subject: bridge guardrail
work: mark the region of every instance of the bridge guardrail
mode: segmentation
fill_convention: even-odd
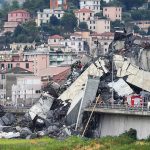
[[[126,105],[121,105],[117,104],[119,105],[113,104],[115,105],[105,104],[96,104],[96,108],[111,109],[115,109],[125,111],[139,111],[139,112],[143,111],[150,112],[150,109],[148,107],[144,106],[139,107],[137,106],[133,107]],[[95,103],[94,103],[90,105],[90,107],[94,107]]]

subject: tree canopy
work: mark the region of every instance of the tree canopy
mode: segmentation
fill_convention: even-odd
[[[53,14],[50,18],[50,23],[52,26],[56,26],[60,25],[60,20],[54,15]]]
[[[134,7],[136,7],[136,8],[141,6],[146,2],[148,1],[146,0],[117,0],[120,2],[124,5],[127,10],[129,10]]]
[[[86,22],[80,22],[79,25],[79,29],[84,30],[88,30],[88,26]]]
[[[77,26],[77,19],[73,13],[65,13],[61,19],[61,24],[65,32],[74,32],[74,30]]]

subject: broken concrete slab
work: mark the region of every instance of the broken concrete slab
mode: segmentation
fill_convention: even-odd
[[[92,104],[96,97],[97,92],[99,85],[100,81],[100,77],[90,76],[88,76],[88,80],[86,84],[86,86],[84,92],[84,96],[82,98],[80,106],[78,113],[77,118],[74,123],[76,123],[76,129],[81,126],[83,115],[84,109],[90,105],[91,104]]]
[[[100,58],[95,62],[93,63],[80,75],[75,81],[65,92],[60,95],[59,99],[63,100],[61,101],[69,100],[67,99],[71,100],[71,105],[67,113],[67,115],[71,114],[75,114],[75,118],[76,117],[76,113],[78,113],[79,108],[80,104],[79,104],[84,94],[85,84],[87,83],[88,77],[89,75],[94,76],[96,76],[101,77],[103,74],[108,72],[108,71],[105,66],[105,61]],[[71,124],[72,121],[71,120],[75,120],[71,117],[70,121]],[[72,122],[74,123],[74,121]]]
[[[48,111],[49,111],[52,105],[54,98],[48,94],[44,94],[36,104],[30,108],[29,112],[28,112],[32,120],[37,116],[42,117],[40,118],[46,119]]]
[[[127,83],[126,83],[121,77],[118,81],[109,83],[108,86],[112,88],[117,92],[119,96],[125,96],[129,95],[133,93],[133,91]]]
[[[4,132],[0,132],[0,138],[10,139],[15,138],[19,138],[20,137],[20,133],[18,132],[14,133],[16,132],[7,132],[9,133]]]
[[[149,72],[142,70],[138,67],[129,63],[128,61],[124,61],[123,66],[117,70],[117,77],[127,77],[126,81],[129,83],[138,87],[145,90],[146,91],[150,92],[150,72]]]

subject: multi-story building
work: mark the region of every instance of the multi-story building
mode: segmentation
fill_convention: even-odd
[[[85,8],[75,11],[75,14],[78,19],[79,24],[81,22],[86,22],[88,26],[88,29],[94,32],[101,33],[106,32],[110,32],[110,20],[108,19],[103,19],[96,17],[94,17],[94,11],[91,10],[86,8]]]
[[[110,19],[111,21],[122,20],[122,7],[116,7],[112,6],[110,7],[103,7],[103,16],[104,16]]]
[[[22,104],[31,105],[39,99],[41,95],[42,84],[41,79],[40,77],[31,75],[23,75],[25,76],[21,75],[23,76],[17,76],[16,79],[15,84],[12,85],[12,89],[11,94],[12,103],[15,105]],[[7,96],[7,91],[6,94]]]
[[[74,12],[77,18],[78,18],[78,22],[86,22],[94,19],[94,11],[91,10],[86,8],[81,8],[83,9],[77,10]]]
[[[99,13],[101,11],[100,8],[100,0],[80,0],[80,9],[85,8],[89,9],[95,12],[95,13]]]
[[[101,33],[106,32],[110,32],[110,20],[108,19],[104,19],[94,18],[94,19],[87,22],[89,29],[90,30],[92,30],[94,32]]]
[[[65,39],[61,36],[57,35],[50,36],[48,40],[48,45],[50,46],[50,50],[52,51],[56,51],[55,52],[57,51],[68,52],[76,52],[74,53],[84,52],[84,42],[81,36],[82,35],[77,34],[79,35],[75,34],[77,35],[72,34],[69,39]]]
[[[33,70],[32,70],[34,73],[34,75],[38,76],[43,68],[44,69],[45,69],[49,67],[49,52],[47,49],[46,51],[41,49],[42,50],[38,49],[33,51],[28,52],[24,52],[23,55],[23,62],[24,60],[27,64],[29,62],[33,62],[32,67]]]
[[[18,77],[33,76],[33,72],[31,72],[27,70],[23,69],[19,67],[14,67],[14,68],[7,70],[1,70],[0,73],[0,103],[3,104],[1,103],[6,103],[6,101],[11,103],[12,105],[12,86],[16,84],[17,78]]]
[[[16,51],[21,51],[32,50],[36,48],[36,43],[34,42],[32,43],[14,43],[10,44],[10,46],[11,50]]]
[[[30,13],[25,10],[14,10],[16,11],[12,11],[8,13],[8,22],[19,22],[20,23],[25,22],[30,20]]]
[[[108,54],[109,47],[112,42],[114,38],[114,33],[109,32],[105,32],[100,34],[96,33],[91,34],[92,43],[91,44],[91,52],[89,53],[96,55],[93,53],[96,53],[98,49],[99,50],[101,51],[97,52],[101,55],[105,55]]]
[[[150,27],[150,20],[139,20],[135,21],[132,21],[131,23],[137,26],[142,30],[146,32],[148,32],[148,28]]]
[[[15,29],[19,24],[30,20],[30,13],[24,10],[14,10],[16,11],[12,11],[8,13],[8,21],[4,23],[4,32],[14,32]]]
[[[64,8],[62,9],[67,9],[67,0],[50,0],[50,9],[55,9],[62,8],[60,9]]]
[[[36,19],[37,26],[39,26],[43,23],[49,23],[50,22],[50,18],[53,14],[54,15],[59,19],[61,19],[64,14],[64,11],[61,9],[44,9],[43,12],[38,11],[37,14],[37,21]]]

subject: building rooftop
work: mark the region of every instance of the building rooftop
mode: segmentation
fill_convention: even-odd
[[[8,13],[30,13],[28,11],[21,9],[17,9],[19,10],[15,10]]]
[[[106,36],[106,37],[110,36],[114,36],[114,33],[110,32],[98,33],[94,32],[96,33],[92,33],[91,36]]]
[[[41,70],[39,76],[51,76],[52,77],[56,75],[61,74],[61,73],[66,71],[71,69],[69,68],[71,67],[48,67],[50,68],[43,69]]]
[[[63,39],[65,38],[59,35],[52,35],[54,36],[49,36],[49,39]]]
[[[76,10],[75,13],[88,13],[95,12],[91,10],[86,8],[81,8],[83,9]]]
[[[17,27],[19,23],[17,22],[5,22],[4,24],[4,28],[13,28]]]
[[[14,68],[6,70],[2,70],[0,73],[8,73],[21,74],[33,74],[33,72],[27,70],[19,67],[14,67]]]

